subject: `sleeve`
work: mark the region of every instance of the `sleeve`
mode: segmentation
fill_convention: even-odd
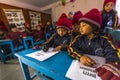
[[[73,41],[73,43],[72,41],[68,47],[68,53],[70,56],[79,60],[80,58],[83,54],[83,52],[80,47],[81,46],[80,43],[79,36],[75,37],[75,39]]]
[[[120,65],[117,65],[113,63],[109,63],[105,64],[102,66],[96,69],[98,76],[101,77],[101,80],[120,80],[120,75],[119,77],[120,73]]]
[[[117,29],[118,23],[118,18],[117,11],[114,11],[113,24],[114,28]]]
[[[67,36],[62,42],[61,47],[62,45],[62,49],[60,50],[67,50],[67,46],[70,44],[70,36]]]
[[[54,37],[55,39],[56,34],[54,34],[47,40],[45,46],[46,44],[46,48],[47,48],[51,47],[54,42]]]
[[[116,50],[115,46],[111,43],[112,42],[107,39],[104,39],[104,44],[103,42],[104,48],[103,47],[105,56],[106,60],[106,63],[110,62],[119,63],[120,63],[120,60],[117,55],[119,53],[117,49]]]
[[[5,39],[11,39],[10,34],[9,32],[5,37]]]

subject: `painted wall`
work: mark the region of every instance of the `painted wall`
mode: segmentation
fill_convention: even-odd
[[[0,0],[0,3],[2,3],[10,5],[19,7],[29,9],[40,11],[42,10],[38,7],[28,4],[20,2],[16,0]]]
[[[59,17],[62,13],[66,13],[67,14],[71,11],[78,11],[79,10],[83,12],[84,13],[85,13],[91,9],[94,8],[98,8],[96,9],[102,10],[103,2],[105,0],[76,0],[74,3],[68,2],[67,3],[65,6],[63,6],[59,3],[56,5],[52,7],[52,19],[53,21],[57,21]]]

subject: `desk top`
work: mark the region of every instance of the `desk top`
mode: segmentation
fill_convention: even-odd
[[[29,49],[28,50],[24,50],[26,51],[19,52],[15,54],[17,57],[21,59],[22,63],[23,63],[33,68],[38,71],[43,73],[55,79],[60,80],[65,80],[69,79],[65,77],[65,75],[71,64],[72,60],[72,59],[69,55],[68,57],[68,53],[64,51],[62,51],[58,53],[50,58],[42,62],[35,59],[31,58],[27,56],[24,55],[28,54],[36,51],[38,50]]]

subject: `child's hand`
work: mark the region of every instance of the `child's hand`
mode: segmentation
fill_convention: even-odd
[[[104,65],[103,66],[96,69],[98,76],[101,77],[101,80],[120,80],[120,65],[117,65],[113,63],[108,63]]]
[[[61,50],[62,46],[57,46],[57,47],[53,49],[53,51],[57,51]]]
[[[87,66],[91,66],[91,67],[95,65],[96,64],[94,60],[87,56],[82,56],[80,59],[80,63]]]

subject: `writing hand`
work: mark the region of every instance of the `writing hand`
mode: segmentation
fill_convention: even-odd
[[[87,56],[82,56],[80,59],[80,63],[84,65],[92,67],[93,66],[96,64],[94,60]]]

